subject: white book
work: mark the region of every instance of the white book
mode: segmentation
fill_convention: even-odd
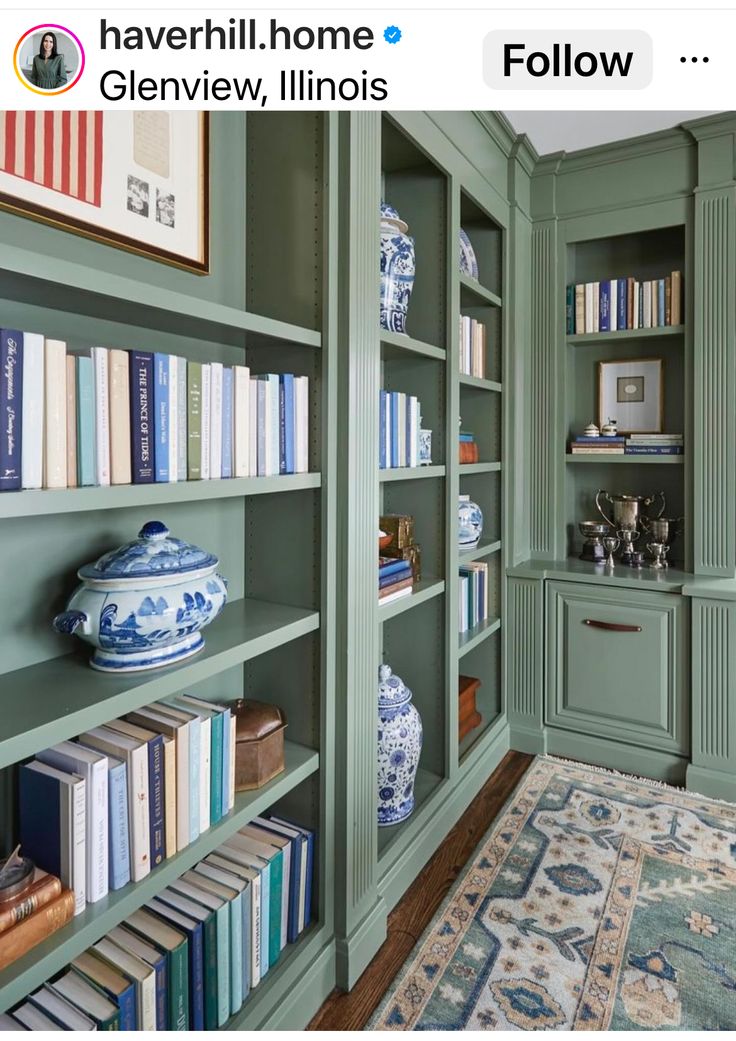
[[[79,736],[79,742],[112,757],[124,760],[127,765],[131,865],[131,877],[133,881],[140,881],[150,873],[150,826],[148,764],[148,744],[104,727],[96,727]]]
[[[93,904],[108,894],[108,760],[106,756],[70,741],[65,741],[36,754],[39,760],[65,772],[77,774],[85,779],[86,857],[86,901]]]
[[[29,996],[29,1000],[37,1007],[61,1024],[65,1030],[86,1031],[92,1031],[97,1029],[95,1022],[84,1014],[72,1004],[59,994],[54,991],[49,984],[45,984],[39,990]]]
[[[27,765],[27,769],[55,779],[64,786],[61,796],[60,837],[59,859],[60,863],[60,880],[65,888],[73,890],[75,897],[75,916],[83,912],[86,905],[86,786],[84,778],[43,762],[36,760]]]
[[[108,383],[110,481],[114,485],[128,484],[132,483],[131,466],[131,438],[129,356],[126,350],[110,349],[108,356]]]
[[[116,1008],[115,1004],[99,991],[84,977],[72,969],[68,969],[63,975],[55,980],[52,984],[48,984],[55,992],[62,995],[82,1011],[97,1020],[103,1021],[109,1019],[114,1015]]]
[[[199,828],[200,834],[211,826],[211,748],[212,716],[215,711],[200,708],[188,701],[182,701],[181,706],[187,714],[193,714],[199,717],[200,723],[199,809]],[[176,698],[177,705],[182,699]]]
[[[258,475],[257,447],[258,443],[258,380],[254,377],[250,377],[249,384],[249,405],[248,426],[249,430],[248,447],[248,467],[249,475],[253,477]]]
[[[245,913],[246,900],[250,910],[249,916],[250,930],[248,934],[244,934],[244,950],[247,943],[248,956],[246,960],[250,968],[250,975],[247,980],[248,987],[256,986],[260,980],[261,908],[261,891],[260,874],[258,870],[238,863],[224,856],[219,851],[206,856],[204,863],[220,869],[243,880],[247,884],[243,896]]]
[[[268,907],[264,908],[262,896],[262,872],[269,869],[267,863],[257,856],[239,847],[232,837],[227,843],[219,847],[206,858],[211,864],[215,858],[225,862],[222,869],[227,870],[247,869],[251,873],[251,970],[252,974],[251,986],[256,986],[268,971],[268,936],[269,930]],[[226,865],[230,861],[235,867],[231,869]]]
[[[134,954],[115,943],[109,937],[104,937],[92,947],[102,958],[114,968],[122,972],[134,981],[136,992],[137,1018],[137,1029],[141,1031],[156,1031],[155,972],[153,967]]]
[[[292,866],[292,844],[290,840],[283,836],[274,835],[254,822],[241,829],[239,833],[256,840],[261,846],[263,851],[261,855],[270,860],[275,850],[280,850],[282,854],[281,930],[280,943],[280,949],[284,949],[287,943],[290,885]]]
[[[223,365],[217,361],[210,364],[211,376],[210,403],[210,479],[218,479],[222,478],[222,419],[223,397]]]
[[[593,332],[600,332],[600,282],[596,281],[592,283],[593,319]]]
[[[611,331],[617,331],[618,311],[618,280],[614,278],[609,281],[610,291],[609,320]]]
[[[643,301],[643,328],[651,328],[652,324],[651,295],[651,281],[646,281],[642,283]]]
[[[178,426],[177,434],[178,452],[177,471],[179,480],[186,480],[188,463],[187,454],[188,443],[187,438],[188,429],[187,422],[187,360],[183,357],[177,357],[177,384]]]
[[[194,712],[165,702],[155,703],[155,710],[163,716],[188,727],[189,753],[188,758],[189,802],[189,842],[193,842],[200,834],[201,799],[200,789],[202,782],[200,770],[201,766],[202,718]]]
[[[297,376],[295,380],[295,433],[297,449],[295,453],[296,473],[307,473],[309,468],[309,378],[305,376]],[[390,434],[390,410],[386,408],[387,434]],[[387,438],[387,446],[391,440]]]
[[[632,326],[633,329],[639,329],[639,299],[641,287],[639,281],[634,281],[633,292],[633,303]]]
[[[107,348],[95,347],[91,349],[95,379],[95,416],[97,484],[101,486],[107,486],[111,484],[110,461],[110,427],[109,404],[109,352]]]
[[[408,400],[409,422],[408,427],[410,434],[408,449],[409,460],[408,465],[413,468],[418,466],[418,454],[419,442],[418,427],[419,405],[418,400],[415,396],[411,396]]]
[[[189,723],[184,723],[160,711],[157,703],[128,714],[127,718],[130,722],[166,736],[176,738],[176,820],[177,852],[183,849],[191,842],[190,826],[191,822],[190,807],[190,767],[189,748],[190,742]]]
[[[234,806],[235,796],[235,772],[237,733],[237,720],[235,714],[231,712],[230,721],[230,742],[229,746],[230,750],[229,759],[229,782],[228,805],[228,810],[232,810]]]
[[[205,480],[211,478],[211,365],[202,363],[201,376],[202,393],[201,398],[201,479]]]
[[[66,381],[66,342],[46,338],[45,345],[45,390],[44,487],[49,488],[67,488],[67,423],[66,414],[67,404]]]
[[[379,607],[383,606],[404,597],[412,594],[413,590],[411,587],[407,587],[389,594],[383,597],[379,598]]]
[[[269,373],[262,377],[266,384],[265,442],[265,476],[275,476],[279,475],[280,451],[280,391],[278,374]]]
[[[43,487],[44,430],[44,337],[39,334],[24,332],[23,338],[22,436],[21,483],[24,489],[38,489]]]
[[[585,284],[585,332],[590,333],[594,332],[594,284],[590,282]]]
[[[176,482],[180,479],[178,470],[179,462],[179,402],[178,379],[179,358],[175,355],[169,355],[168,399],[169,419],[168,433],[169,482]]]
[[[248,477],[250,472],[249,446],[250,424],[250,376],[249,367],[237,365],[233,367],[233,477],[238,478]]]

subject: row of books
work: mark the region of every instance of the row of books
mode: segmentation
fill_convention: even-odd
[[[468,316],[460,315],[460,373],[474,377],[485,378],[486,370],[487,332],[486,325]]]
[[[416,467],[420,465],[420,452],[421,406],[417,397],[398,392],[380,390],[379,432],[379,468]]]
[[[0,491],[103,485],[118,485],[302,473],[308,470],[309,418],[309,379],[305,376],[269,373],[251,376],[248,366],[193,362],[175,355],[94,347],[88,355],[67,353],[67,343],[32,333],[4,329],[0,331]]]
[[[378,580],[378,599],[380,605],[386,604],[411,594],[414,581],[412,565],[409,559],[397,559],[386,557],[379,557]]]
[[[566,331],[568,335],[681,325],[683,320],[681,271],[673,271],[664,278],[642,281],[629,277],[566,286]]]
[[[470,463],[471,464],[479,462],[479,447],[475,441],[474,434],[471,432],[461,431],[459,437],[459,460],[460,464]]]
[[[203,1030],[221,1027],[242,1008],[249,996],[279,960],[288,943],[295,942],[311,920],[311,899],[315,833],[283,818],[270,815],[252,821],[77,958],[61,975],[30,995],[19,1007],[0,1019],[0,1029],[142,1030]]]
[[[489,617],[488,562],[472,562],[459,566],[459,633],[462,634],[474,628]]]
[[[74,893],[75,915],[132,880],[138,882],[164,861],[183,849],[233,809],[235,786],[235,718],[227,707],[185,695],[154,703],[43,751],[31,762],[21,766],[19,778],[19,819],[22,850],[41,868],[56,876]]]
[[[582,454],[595,455],[682,455],[684,451],[684,439],[682,434],[654,433],[643,433],[626,435],[590,437],[584,436],[576,437],[570,444],[570,452],[574,455]]]

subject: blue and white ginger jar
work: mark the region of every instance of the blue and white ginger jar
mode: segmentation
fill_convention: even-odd
[[[481,538],[483,527],[483,515],[479,506],[471,500],[469,495],[459,495],[458,513],[458,539],[460,547],[473,548],[477,546]]]
[[[378,826],[388,826],[404,821],[414,810],[414,786],[422,745],[422,723],[417,709],[411,704],[412,694],[399,677],[394,675],[390,667],[384,664],[379,667],[378,711]]]
[[[414,282],[415,272],[415,256],[414,239],[407,234],[408,227],[394,208],[384,202],[381,206],[380,238],[381,246],[380,289],[380,327],[391,332],[404,334],[409,301]]]
[[[189,657],[203,648],[205,641],[200,631],[221,612],[227,600],[226,580],[215,571],[219,563],[217,557],[189,543],[172,537],[163,522],[153,521],[143,525],[137,539],[103,555],[96,563],[83,566],[77,573],[82,583],[73,594],[65,611],[53,618],[53,626],[59,633],[75,633],[96,649],[89,663],[95,669],[115,673],[144,670],[169,665]]]

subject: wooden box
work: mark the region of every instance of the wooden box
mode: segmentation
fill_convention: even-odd
[[[243,791],[259,788],[284,770],[284,733],[287,723],[284,712],[278,707],[252,700],[241,699],[231,704],[231,710],[236,717],[235,791]]]
[[[476,702],[476,693],[482,682],[476,678],[460,675],[459,680],[459,740],[463,740],[468,734],[482,722],[482,715],[477,711]]]

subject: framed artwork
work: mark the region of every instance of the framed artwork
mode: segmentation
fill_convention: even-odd
[[[205,112],[132,112],[0,111],[0,208],[154,259],[202,274],[209,273],[209,118]]]
[[[663,359],[634,359],[599,363],[599,425],[615,420],[621,433],[653,433],[662,431],[664,406]]]

